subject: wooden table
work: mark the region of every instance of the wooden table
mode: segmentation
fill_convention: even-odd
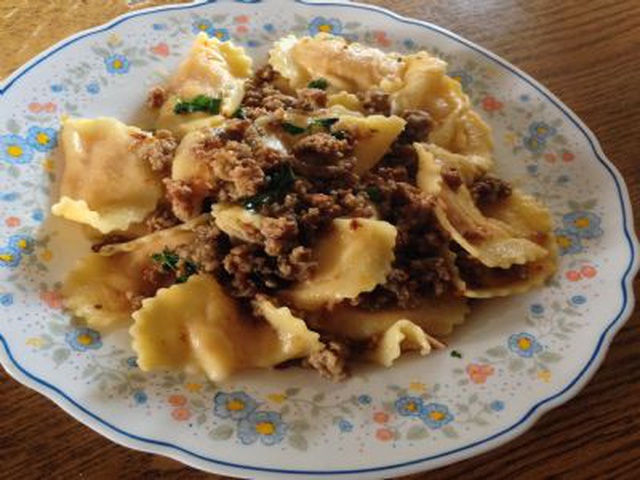
[[[492,50],[539,79],[581,117],[597,135],[605,151],[625,177],[634,205],[640,204],[640,170],[637,166],[640,144],[640,3],[636,0],[534,0],[453,0],[443,1],[405,0],[375,0],[368,3],[389,7],[402,14],[432,21]],[[640,315],[637,311],[614,340],[606,360],[589,385],[575,399],[545,415],[528,433],[490,453],[429,473],[428,479],[545,478],[640,478]],[[103,438],[70,417],[45,398],[16,383],[0,370],[0,478],[81,478],[100,479],[125,478],[205,478],[205,474],[168,459],[123,448]],[[100,23],[128,10],[125,2],[96,0],[18,1],[0,2],[0,76],[4,76],[42,49],[72,33]],[[168,2],[128,2],[146,5]]]

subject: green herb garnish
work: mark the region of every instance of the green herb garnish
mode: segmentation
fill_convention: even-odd
[[[287,191],[293,184],[295,180],[295,174],[289,164],[281,164],[273,170],[267,177],[266,185],[263,191],[245,200],[243,204],[245,209],[255,211],[264,205],[273,203],[283,197]]]
[[[309,88],[313,88],[322,90],[326,90],[329,86],[329,82],[324,78],[318,78],[308,83],[307,87]]]
[[[365,191],[369,198],[374,202],[379,202],[383,199],[381,190],[376,186],[372,185],[365,188]]]
[[[215,98],[205,95],[199,95],[190,100],[178,100],[173,110],[175,114],[190,114],[196,112],[205,112],[213,114],[219,114],[222,101],[220,98]]]
[[[160,253],[156,253],[151,255],[152,260],[160,266],[162,267],[163,271],[168,272],[173,272],[177,270],[180,257],[173,251],[166,248]]]
[[[282,128],[288,133],[292,135],[298,135],[303,133],[307,131],[307,128],[300,127],[291,123],[285,122],[282,123]]]
[[[247,118],[244,110],[243,107],[240,107],[236,109],[237,110],[233,113],[232,117],[237,119],[241,119],[243,120]]]
[[[316,126],[325,128],[329,128],[333,125],[339,121],[339,118],[317,118],[312,120],[311,125],[312,126]]]
[[[458,358],[462,358],[462,354],[458,351],[456,350],[452,350],[450,354],[451,357]]]
[[[176,279],[176,283],[180,284],[186,282],[191,275],[198,273],[198,268],[196,264],[190,260],[184,261],[183,271],[182,275],[178,276]]]
[[[344,140],[348,137],[347,136],[344,131],[340,130],[336,130],[338,131],[332,131],[331,134],[333,137],[339,140]]]

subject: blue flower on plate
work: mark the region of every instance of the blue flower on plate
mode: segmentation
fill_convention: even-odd
[[[51,91],[55,93],[59,93],[63,91],[64,90],[64,86],[60,84],[51,84],[50,87]]]
[[[207,32],[211,29],[213,28],[213,24],[210,20],[202,18],[197,18],[192,24],[192,29],[193,33]]]
[[[371,395],[363,394],[358,397],[358,402],[361,404],[366,405],[371,403],[372,399]]]
[[[114,54],[105,58],[104,61],[107,71],[112,74],[125,74],[129,71],[130,67],[130,63],[128,58],[124,55],[120,54]]]
[[[36,126],[33,126],[29,128],[27,135],[27,141],[31,147],[40,152],[46,152],[51,150],[57,146],[57,133],[55,129]]]
[[[100,91],[100,86],[97,82],[93,82],[87,85],[86,84],[86,89],[87,93],[94,95],[98,94]]]
[[[539,316],[543,314],[545,310],[543,305],[538,303],[530,305],[530,310],[533,315]]]
[[[72,330],[65,335],[65,340],[72,348],[72,349],[80,352],[84,352],[88,350],[92,350],[99,349],[102,345],[100,333],[92,329],[85,327],[79,327]]]
[[[230,392],[232,393],[218,392],[214,398],[214,415],[215,415],[221,418],[230,418],[234,420],[240,420],[245,418],[257,408],[258,404],[254,399],[245,393],[240,391]]]
[[[463,70],[458,70],[450,73],[449,76],[455,80],[459,82],[465,91],[469,88],[473,81],[473,77],[467,72]]]
[[[580,239],[579,235],[572,231],[568,229],[556,229],[555,234],[557,244],[559,248],[559,252],[561,256],[571,254],[575,254],[579,253],[583,251],[583,246]]]
[[[27,141],[22,136],[11,134],[0,136],[0,160],[10,164],[25,164],[30,162],[33,157],[33,150]]]
[[[542,139],[532,136],[528,136],[523,139],[523,144],[526,149],[535,154],[538,154],[543,152],[546,146],[546,142]]]
[[[494,411],[502,411],[505,407],[504,401],[496,400],[492,402],[491,402],[489,406]]]
[[[310,35],[315,35],[319,33],[327,33],[331,34],[338,35],[342,32],[343,27],[339,19],[333,18],[327,18],[319,16],[311,20],[308,29]]]
[[[396,400],[395,404],[395,408],[398,414],[402,416],[421,416],[423,407],[423,401],[420,397],[408,396],[404,396]]]
[[[403,42],[404,47],[410,50],[416,47],[416,46],[415,42],[411,39],[405,39]]]
[[[542,346],[532,334],[521,332],[523,333],[513,334],[508,338],[508,345],[510,350],[520,356],[526,358],[530,358],[541,351],[542,351]]]
[[[338,423],[339,430],[344,433],[348,433],[352,431],[353,429],[353,424],[345,419],[341,419]]]
[[[162,31],[167,29],[167,25],[162,23],[156,23],[152,24],[152,29],[156,31]]]
[[[584,304],[587,302],[587,298],[585,296],[581,295],[576,295],[571,297],[570,302],[574,305],[579,306]]]
[[[10,193],[0,194],[0,200],[10,202],[12,202],[16,200],[20,197],[19,193],[15,192],[8,192]]]
[[[32,219],[37,222],[42,222],[44,219],[44,213],[42,209],[37,209],[32,212]]]
[[[592,239],[600,236],[604,233],[600,227],[601,221],[600,217],[590,212],[582,211],[578,211],[563,215],[563,223],[567,230],[577,235],[581,238],[588,239]]]
[[[557,133],[557,131],[555,128],[544,122],[534,122],[529,126],[529,131],[533,137],[543,141]]]
[[[209,28],[211,29],[207,30],[207,34],[211,37],[216,38],[220,41],[222,42],[230,40],[230,35],[228,29],[224,28]]]
[[[266,447],[280,443],[284,437],[288,428],[287,424],[283,422],[279,413],[271,411],[254,411],[246,418],[239,421],[237,431],[238,437],[243,444],[248,445],[255,443],[259,439]]]
[[[34,247],[34,240],[31,236],[20,234],[9,236],[8,244],[9,248],[10,248],[21,254],[27,254],[32,252]]]
[[[12,294],[10,293],[4,293],[0,294],[0,305],[5,306],[5,307],[10,306],[14,303],[14,299]]]
[[[147,394],[143,391],[141,390],[137,390],[133,392],[133,397],[136,404],[143,404],[147,402],[148,398]]]
[[[446,425],[454,420],[453,416],[446,405],[435,403],[430,403],[423,406],[420,417],[427,426],[432,429],[439,429]]]
[[[275,32],[276,31],[276,27],[271,23],[266,23],[268,24],[263,25],[263,29],[268,32],[271,33]]]
[[[22,257],[21,253],[13,248],[7,247],[0,247],[0,268],[13,268],[17,267],[20,263]]]
[[[254,40],[250,40],[247,42],[247,46],[251,48],[255,48],[260,46],[260,44],[258,41]]]

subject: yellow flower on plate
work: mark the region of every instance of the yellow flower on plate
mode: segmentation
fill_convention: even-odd
[[[271,401],[279,404],[284,402],[287,398],[288,397],[284,394],[276,393],[272,394],[270,394],[266,397]]]
[[[550,382],[551,378],[551,373],[549,370],[545,369],[541,370],[540,370],[537,375],[539,379],[547,383]]]
[[[422,393],[426,392],[427,389],[425,384],[421,382],[411,382],[409,385],[409,390],[410,390],[417,393]]]
[[[196,393],[200,392],[202,388],[202,384],[199,383],[189,382],[185,384],[185,387],[189,392]]]
[[[44,342],[42,338],[40,337],[31,337],[26,340],[26,344],[27,346],[31,346],[35,348],[40,348],[43,346]]]
[[[51,261],[53,257],[53,254],[51,250],[47,249],[42,252],[40,258],[41,256],[42,261],[47,262]]]

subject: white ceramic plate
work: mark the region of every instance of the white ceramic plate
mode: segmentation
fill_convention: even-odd
[[[172,6],[136,12],[63,41],[24,66],[1,85],[0,110],[0,360],[11,376],[55,401],[77,419],[111,439],[129,447],[166,455],[203,470],[247,477],[339,476],[376,478],[435,468],[488,450],[524,432],[541,413],[573,397],[598,367],[611,339],[633,309],[631,281],[637,266],[629,199],[622,180],[582,122],[542,86],[500,58],[439,27],[363,4],[247,1]],[[351,380],[334,386],[300,370],[250,373],[218,386],[179,375],[143,375],[137,368],[125,333],[101,336],[90,329],[70,326],[56,293],[57,283],[77,252],[77,232],[47,218],[56,166],[56,133],[61,115],[86,116],[111,115],[130,122],[140,109],[147,88],[163,79],[177,64],[199,29],[241,44],[260,62],[271,42],[284,34],[329,31],[386,49],[405,52],[426,48],[445,58],[478,109],[494,129],[499,172],[546,201],[556,218],[562,255],[559,273],[550,286],[526,295],[479,304],[466,324],[456,331],[448,349],[425,358],[409,357],[388,370],[361,367]]]

